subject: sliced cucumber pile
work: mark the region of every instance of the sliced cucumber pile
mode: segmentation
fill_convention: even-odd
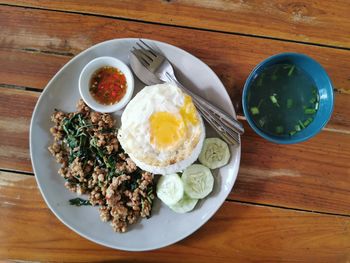
[[[156,191],[157,195],[166,205],[171,206],[169,205],[174,205],[180,201],[183,197],[184,193],[184,188],[183,183],[181,179],[178,174],[171,174],[169,175],[165,175],[160,178],[157,185],[157,189]]]
[[[186,213],[192,211],[196,205],[199,199],[203,199],[212,192],[214,184],[214,178],[210,169],[214,169],[219,168],[227,164],[230,158],[230,153],[228,145],[222,140],[218,138],[208,138],[204,141],[202,150],[199,156],[199,160],[201,164],[194,164],[185,169],[181,177],[177,174],[163,175],[159,180],[157,186],[157,194],[160,199],[175,212],[180,213]]]
[[[214,183],[214,178],[209,168],[199,164],[194,164],[185,169],[182,175],[181,179],[184,185],[184,189],[186,194],[190,197],[196,199],[201,199],[205,197],[212,191]]]
[[[201,153],[200,152],[199,159],[200,163],[211,169],[214,169],[222,167],[227,164],[230,158],[230,152],[227,143],[222,140],[218,138],[208,138],[204,140],[204,141]]]
[[[167,205],[174,211],[178,213],[185,213],[193,210],[199,199],[201,199],[205,197],[212,191],[214,183],[214,179],[212,175],[210,170],[206,167],[202,165],[198,164],[194,164],[185,169],[183,173],[181,178],[176,174],[165,175],[160,178],[157,185],[157,196]]]

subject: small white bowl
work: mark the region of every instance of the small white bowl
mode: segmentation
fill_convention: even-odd
[[[132,72],[126,64],[120,60],[113,57],[104,56],[96,58],[91,61],[85,66],[81,72],[79,79],[79,89],[80,95],[84,101],[89,107],[98,112],[103,112],[108,113],[117,111],[125,107],[130,100],[132,96],[134,89],[134,80]],[[105,66],[109,66],[117,68],[125,75],[127,84],[127,88],[126,93],[122,99],[118,102],[112,105],[104,105],[97,102],[91,95],[89,89],[91,78],[96,71]]]

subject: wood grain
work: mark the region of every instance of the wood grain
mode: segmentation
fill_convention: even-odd
[[[70,57],[31,51],[27,51],[12,49],[0,48],[0,57],[5,59],[0,59],[0,78],[1,84],[43,89],[49,81],[56,73],[70,58]]]
[[[40,94],[36,92],[23,91],[12,89],[0,88],[0,142],[1,140],[0,149],[0,169],[8,169],[20,171],[32,171],[30,160],[29,149],[29,132],[30,120],[36,101]]]
[[[142,37],[164,41],[182,48],[203,60],[217,73],[224,82],[228,89],[236,88],[241,89],[248,74],[257,64],[270,55],[283,52],[297,52],[309,55],[319,61],[325,68],[333,80],[336,88],[346,91],[350,90],[350,78],[349,74],[350,68],[350,51],[273,40],[211,32],[204,32],[197,30],[133,22],[100,17],[86,16],[75,14],[67,14],[59,12],[35,10],[1,6],[2,15],[0,19],[0,29],[2,33],[0,37],[0,48],[5,49],[36,50],[42,52],[60,54],[76,54],[93,45],[106,40],[117,38],[133,37],[138,38]]]
[[[190,52],[204,61],[215,71],[226,87],[237,109],[241,112],[240,105],[241,93],[245,80],[255,65],[272,54],[290,51],[305,53],[318,60],[325,68],[331,77],[337,92],[334,114],[329,127],[346,133],[350,127],[350,105],[348,101],[350,97],[350,51],[271,40],[209,32],[201,32],[194,30],[132,22],[127,22],[113,19],[60,13],[50,11],[26,10],[22,8],[6,7],[0,7],[4,14],[0,18],[0,29],[2,33],[0,44],[0,54],[9,59],[0,61],[0,75],[2,83],[39,88],[42,89],[59,68],[72,57],[68,54],[76,54],[96,43],[109,39],[127,37],[136,37],[155,38],[178,46]],[[24,73],[20,79],[15,73],[20,71]]]
[[[246,132],[242,138],[242,156],[238,179],[229,198],[236,200],[248,201],[257,203],[281,205],[288,207],[296,207],[311,210],[327,211],[335,213],[350,214],[350,167],[349,163],[350,157],[350,135],[346,134],[324,131],[308,141],[293,145],[279,145],[268,142],[252,131],[247,122],[244,122]]]
[[[350,151],[350,135],[345,133],[329,131],[324,131],[308,142],[287,146],[283,146],[270,143],[260,138],[249,127],[244,121],[246,132],[243,137],[241,165],[237,181],[230,199],[312,210],[350,215],[350,196],[349,192],[350,186]],[[1,88],[0,93],[0,118],[2,122],[0,126],[0,139],[2,143],[0,147],[0,168],[5,169],[32,172],[28,147],[29,125],[31,112],[38,97],[39,93],[20,90]]]
[[[103,0],[98,2],[91,0],[74,1],[44,0],[5,0],[4,3],[43,8],[103,15],[181,26],[191,27],[260,36],[323,44],[349,48],[350,23],[349,19],[350,7],[348,0],[316,1],[318,0],[300,1],[277,0],[273,1],[266,0],[236,1],[212,0],[208,1],[188,0],[160,0],[156,1],[150,0],[136,1],[111,1]]]
[[[0,218],[2,225],[0,229],[0,258],[39,261],[86,261],[115,260],[123,262],[279,262],[283,261],[294,262],[345,262],[350,259],[350,218],[293,211],[289,210],[248,205],[231,202],[226,202],[213,218],[199,230],[189,237],[176,244],[156,251],[132,253],[109,249],[93,243],[82,238],[59,222],[46,206],[37,188],[34,177],[22,175],[0,172],[0,205],[1,209]]]

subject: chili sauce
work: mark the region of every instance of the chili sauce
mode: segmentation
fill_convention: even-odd
[[[127,88],[127,84],[125,75],[118,69],[110,66],[106,66],[97,70],[92,76],[90,83],[89,90],[92,97],[99,103],[105,105],[112,105],[118,102],[123,98],[126,93]]]

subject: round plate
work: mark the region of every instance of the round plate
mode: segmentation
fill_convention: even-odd
[[[215,185],[212,193],[206,198],[200,201],[192,212],[184,214],[177,214],[164,205],[159,199],[155,200],[151,218],[142,220],[131,226],[127,233],[115,233],[109,223],[105,223],[100,220],[98,208],[89,206],[83,207],[70,206],[68,200],[77,196],[65,188],[63,178],[57,174],[59,166],[51,156],[47,149],[53,140],[49,130],[53,124],[50,120],[51,114],[57,109],[68,112],[75,111],[75,105],[79,98],[78,83],[79,75],[84,66],[93,59],[100,56],[113,56],[129,64],[128,57],[131,49],[138,39],[115,39],[98,44],[82,52],[65,65],[53,78],[48,84],[39,99],[33,113],[30,129],[30,149],[32,164],[39,188],[47,204],[54,214],[68,227],[82,236],[92,241],[105,246],[118,249],[132,251],[142,251],[160,248],[174,243],[190,235],[210,219],[223,203],[230,192],[236,179],[240,162],[241,146],[231,147],[231,158],[229,164],[222,168],[213,172],[215,179]],[[186,86],[195,92],[210,100],[213,104],[218,105],[227,112],[236,117],[232,103],[223,85],[217,76],[205,63],[181,49],[168,44],[156,41],[148,40],[159,48],[175,66],[178,79]],[[144,85],[135,77],[135,95]],[[206,125],[207,137],[218,136]],[[114,115],[119,117],[121,112]]]

